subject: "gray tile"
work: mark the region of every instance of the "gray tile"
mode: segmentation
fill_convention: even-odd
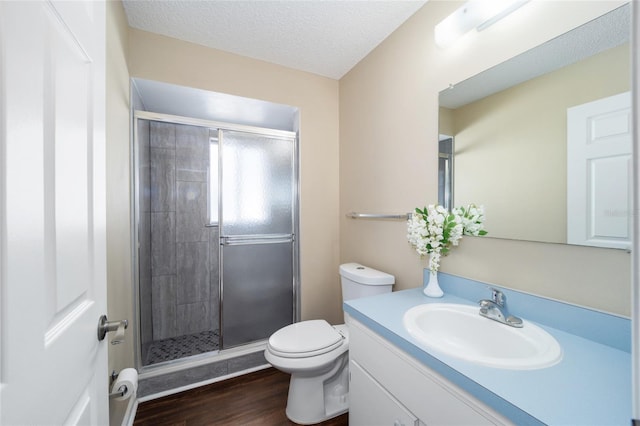
[[[209,279],[209,244],[206,242],[192,242],[190,243],[178,243],[177,245],[177,296],[178,304],[184,304],[209,301],[210,284]]]
[[[140,307],[141,324],[140,325],[140,333],[141,344],[143,345],[153,341],[153,322],[151,301],[151,297],[141,292],[141,300],[143,300]],[[150,287],[149,285],[146,292],[150,293]]]
[[[214,378],[224,376],[228,374],[227,361],[220,361],[184,370],[178,371],[167,374],[141,379],[139,383],[137,396],[142,397],[177,388],[205,381]]]
[[[178,203],[177,208],[177,212],[194,213],[200,214],[204,218],[206,216],[208,195],[207,192],[207,184],[202,182],[183,181],[177,180],[177,197]]]
[[[177,316],[178,334],[181,335],[198,333],[203,331],[212,330],[212,315],[209,301],[178,305],[177,308]]]
[[[152,341],[150,344],[142,345],[142,361],[143,365],[150,365],[206,353],[219,350],[219,335],[218,330],[208,330],[190,334],[183,334],[170,338]]]
[[[209,129],[201,127],[182,125],[176,125],[176,175],[179,180],[190,181],[198,181],[205,182],[207,178],[207,172],[209,164]]]
[[[204,220],[200,214],[194,213],[177,213],[177,221],[176,225],[177,229],[177,242],[196,242],[200,241],[205,242],[208,240],[208,234],[207,229],[204,223]]]
[[[176,127],[176,149],[185,148],[192,148],[198,145],[201,149],[204,146],[208,146],[210,136],[209,135],[209,128],[191,125],[184,125],[178,124]]]
[[[177,242],[184,242],[208,241],[208,232],[205,226],[207,222],[207,183],[178,181],[177,184]]]
[[[151,270],[153,276],[176,274],[176,256],[175,213],[171,212],[163,213],[151,213]]]
[[[151,189],[150,176],[150,153],[149,130],[149,122],[146,120],[138,120],[138,144],[137,149],[139,180],[138,185],[139,191],[139,207],[140,211],[145,212],[151,211],[150,198]]]
[[[152,297],[154,306],[171,305],[176,305],[176,279],[175,275],[165,275],[153,277],[152,284]]]
[[[161,148],[176,149],[176,125],[169,123],[151,121],[150,126],[150,146],[153,148]]]
[[[140,119],[136,122],[138,123],[137,132],[137,143],[141,150],[148,152],[150,145],[150,123],[148,120]],[[140,155],[140,164],[144,163],[143,157]]]
[[[151,219],[152,213],[145,212],[140,214],[138,223],[139,237],[138,241],[139,245],[139,267],[142,273],[150,273],[151,267]]]
[[[174,275],[154,276],[152,282],[152,298],[153,320],[153,340],[159,340],[169,338],[178,335],[177,330],[176,288],[176,278]]]
[[[218,362],[194,368],[189,370],[186,375],[188,379],[201,381],[206,380],[212,378],[223,376],[228,374],[228,370],[227,363],[223,361]]]
[[[137,134],[138,164],[139,191],[138,208],[140,212],[138,220],[139,242],[138,256],[140,305],[140,338],[142,346],[152,340],[152,317],[151,294],[151,218],[150,213],[151,209],[150,190],[150,159],[149,120],[138,120]]]
[[[154,148],[152,148],[150,157],[151,161],[150,172],[151,194],[150,193],[151,203],[151,211],[155,212],[168,211],[176,211],[176,178],[175,167],[176,159],[174,150]]]
[[[138,187],[140,192],[139,197],[139,210],[142,212],[151,212],[151,195],[152,191],[151,184],[151,169],[149,165],[139,166],[139,183]]]
[[[151,234],[150,213],[141,213],[139,223],[139,266],[139,285],[140,297],[141,343],[144,344],[152,340],[152,322],[151,299]]]
[[[229,359],[228,362],[228,368],[229,374],[264,365],[268,363],[264,357],[264,353],[265,352],[261,351]]]

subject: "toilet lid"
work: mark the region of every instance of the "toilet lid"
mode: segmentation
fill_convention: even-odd
[[[268,343],[271,350],[280,356],[291,357],[305,357],[319,355],[328,352],[341,345],[343,340],[343,336],[324,320],[310,320],[292,324],[281,329],[274,333],[269,339]]]

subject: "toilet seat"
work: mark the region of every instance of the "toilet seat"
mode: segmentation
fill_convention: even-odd
[[[305,358],[320,355],[332,351],[343,344],[344,336],[327,322],[324,320],[309,320],[292,324],[281,329],[276,332],[269,338],[268,345],[268,350],[273,354],[285,358]]]

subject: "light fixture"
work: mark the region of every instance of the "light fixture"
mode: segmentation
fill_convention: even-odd
[[[458,38],[474,28],[481,31],[487,28],[528,2],[530,0],[470,0],[446,18],[435,27],[435,43],[441,47],[447,47],[454,43]]]

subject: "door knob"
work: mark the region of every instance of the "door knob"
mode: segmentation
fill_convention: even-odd
[[[117,331],[116,336],[111,343],[113,344],[117,344],[121,343],[124,338],[124,331],[128,326],[128,320],[112,321],[108,321],[106,315],[102,315],[99,319],[97,330],[97,337],[99,341],[103,340],[108,332]]]

